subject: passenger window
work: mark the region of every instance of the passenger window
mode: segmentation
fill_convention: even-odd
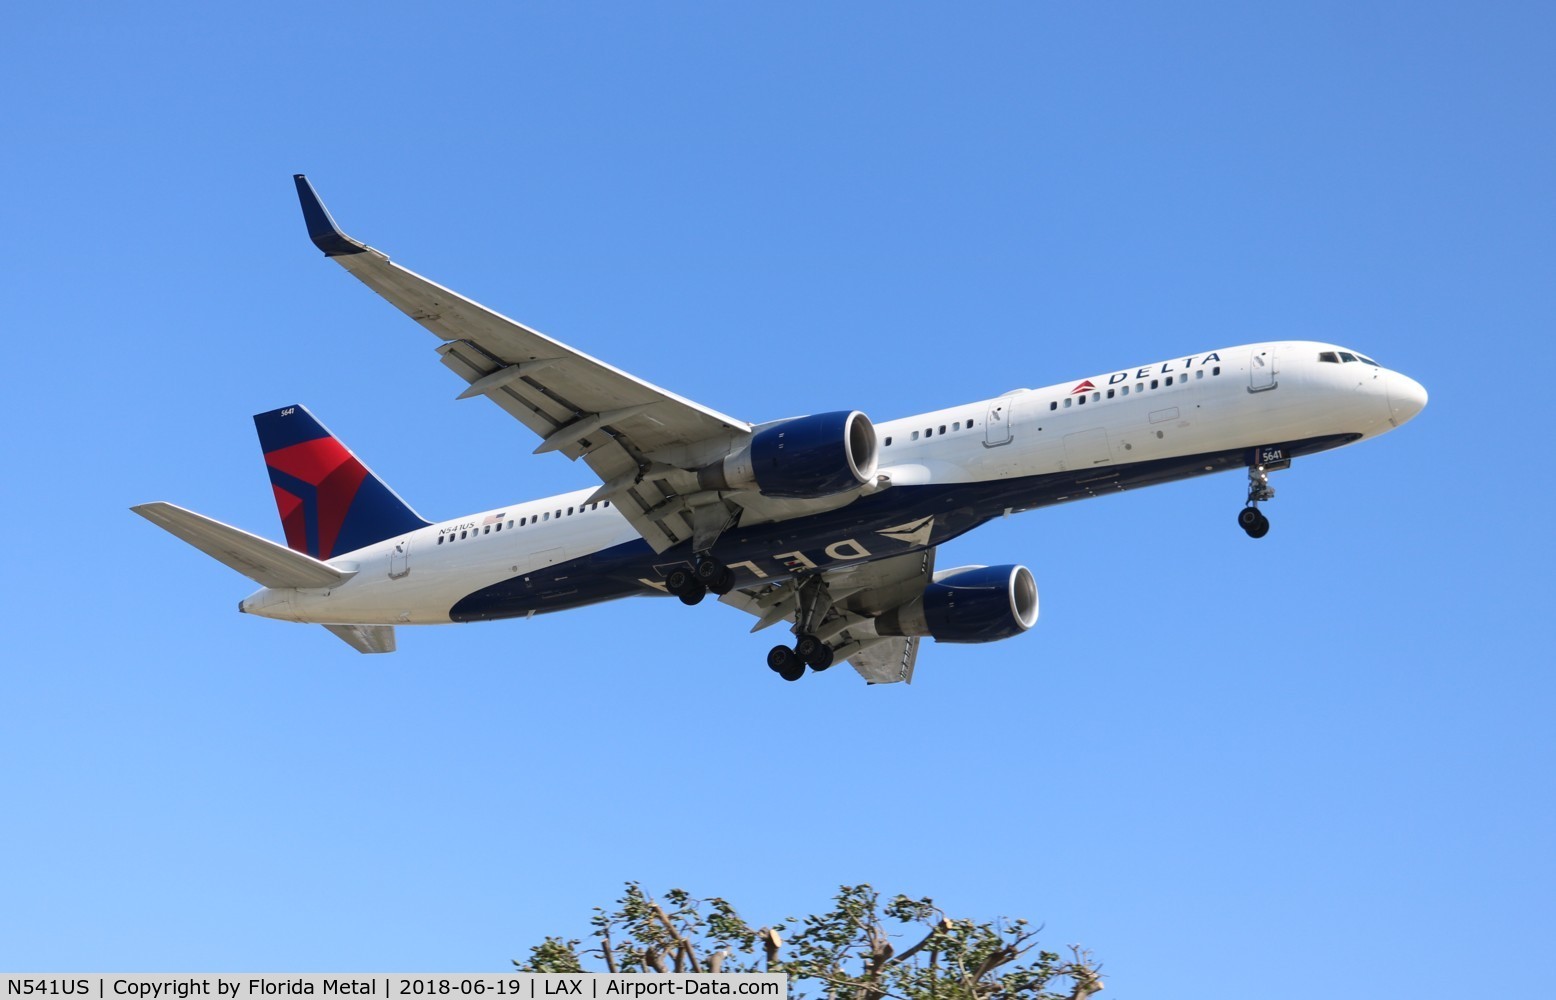
[[[1094,392],[1091,397],[1093,401],[1100,401],[1101,397],[1101,392]]]
[[[1051,401],[1050,406],[1050,411],[1057,410],[1058,406],[1058,401]]]
[[[572,516],[574,512],[574,508],[570,505],[567,509],[567,515]]]
[[[1212,371],[1212,376],[1219,376],[1221,373],[1221,366],[1215,366]]]
[[[1150,383],[1150,388],[1154,390],[1159,387],[1159,380],[1153,379]]]
[[[543,515],[542,520],[548,521],[550,518],[550,512],[544,512]]]
[[[1126,396],[1130,393],[1130,386],[1126,385],[1121,388],[1121,395]]]
[[[1071,397],[1065,397],[1063,404],[1065,408],[1071,407],[1073,401]]]
[[[562,518],[562,509],[557,509],[554,513],[556,518]]]
[[[913,431],[911,436],[912,440],[918,440],[920,436],[920,431]]]
[[[611,502],[607,500],[608,501],[604,501],[604,506],[608,508],[609,507],[611,506]]]
[[[1201,369],[1196,371],[1195,376],[1196,380],[1202,379],[1204,375],[1203,369]]]
[[[1338,357],[1336,353],[1331,351],[1327,351],[1319,353],[1319,361],[1322,363],[1338,363]]]
[[[924,433],[925,437],[928,438],[933,436],[934,431],[933,427],[926,429]]]
[[[892,436],[887,436],[884,442],[884,446],[890,447],[892,443]]]
[[[490,534],[491,530],[491,525],[486,525],[484,529],[483,534]]]
[[[1115,397],[1115,390],[1111,388],[1107,392],[1107,398],[1111,399]]]
[[[974,425],[974,419],[969,419],[966,423],[966,425],[970,430]]]
[[[507,526],[510,531],[514,529],[514,521],[510,519],[507,523]]]
[[[942,436],[947,433],[947,429],[946,425],[939,425],[939,432]]]
[[[961,424],[958,420],[951,425],[953,431],[959,431],[961,428]]]
[[[441,545],[444,541],[444,536],[440,535],[437,539],[437,544]]]
[[[1077,405],[1084,405],[1087,401],[1086,395],[1082,394],[1077,399]]]
[[[1168,387],[1174,384],[1174,377],[1169,375],[1165,378],[1165,383]]]
[[[459,538],[463,539],[467,537],[467,530],[461,530]]]

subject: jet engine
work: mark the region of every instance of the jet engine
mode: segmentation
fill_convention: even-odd
[[[721,461],[698,470],[699,487],[706,490],[754,490],[767,497],[799,499],[817,499],[854,489],[873,480],[878,464],[877,434],[867,416],[857,411],[839,411],[782,420],[759,426],[743,446]]]
[[[1023,565],[965,567],[938,573],[921,596],[875,618],[877,634],[891,636],[929,636],[940,642],[957,643],[978,643],[1008,638],[1030,629],[1038,617],[1038,592],[1032,573]]]

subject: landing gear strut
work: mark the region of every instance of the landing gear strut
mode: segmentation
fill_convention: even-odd
[[[1275,492],[1269,485],[1268,476],[1269,471],[1264,465],[1251,465],[1249,469],[1248,479],[1249,483],[1246,504],[1237,516],[1238,524],[1250,538],[1262,538],[1269,532],[1270,522],[1258,508],[1257,503],[1273,499]]]
[[[833,605],[824,579],[819,575],[810,575],[790,581],[795,593],[794,630],[796,637],[794,646],[774,646],[767,656],[768,666],[788,681],[798,680],[805,672],[807,666],[815,672],[821,672],[831,667],[835,660],[835,651],[828,642],[815,634],[818,626],[831,610]]]

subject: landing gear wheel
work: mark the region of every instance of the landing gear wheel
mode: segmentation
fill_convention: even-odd
[[[678,596],[692,590],[697,586],[697,582],[691,570],[685,567],[678,567],[670,572],[666,578],[665,588],[671,593]]]
[[[708,555],[697,557],[695,562],[694,571],[699,582],[711,589],[712,585],[718,581],[727,570],[723,563]]]
[[[1256,524],[1252,527],[1247,529],[1249,536],[1256,539],[1264,537],[1270,531],[1270,524],[1267,518],[1261,513]]]
[[[678,597],[682,603],[688,606],[694,606],[698,604],[703,600],[707,593],[706,589],[700,584],[693,582],[692,589],[684,590],[677,594]]]
[[[790,647],[780,645],[772,648],[767,655],[767,663],[769,667],[787,681],[797,681],[804,674],[805,664]]]
[[[1270,522],[1257,508],[1249,506],[1240,511],[1238,517],[1238,523],[1248,536],[1255,539],[1264,537],[1270,529]]]
[[[794,651],[796,656],[813,669],[818,672],[824,671],[832,665],[834,658],[834,651],[824,642],[815,636],[806,634],[799,637]]]
[[[707,586],[709,591],[715,595],[722,596],[734,589],[735,583],[735,573],[726,566],[717,580]]]

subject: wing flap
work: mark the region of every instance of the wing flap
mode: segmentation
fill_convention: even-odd
[[[874,684],[903,682],[911,683],[920,642],[919,637],[894,637],[882,639],[847,657],[848,662],[868,682]]]
[[[342,570],[264,538],[166,502],[155,502],[132,507],[131,510],[184,541],[265,587],[276,588],[319,588],[335,586],[351,578],[355,573]]]
[[[813,633],[831,646],[839,658],[846,659],[865,680],[873,684],[911,682],[920,645],[918,637],[882,636],[875,632],[874,618],[919,596],[933,575],[936,551],[933,547],[897,556],[846,566],[822,573],[826,604]],[[794,622],[803,598],[798,577],[768,586],[730,592],[718,600],[758,618],[752,633],[782,621]]]

